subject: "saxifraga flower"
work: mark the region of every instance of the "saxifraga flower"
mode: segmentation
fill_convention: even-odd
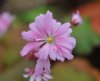
[[[54,61],[58,60],[63,61],[66,59],[71,60],[73,59],[72,51],[76,44],[76,42],[75,38],[71,37],[71,35],[72,29],[70,28],[71,24],[70,23],[66,23],[62,24],[54,19],[53,18],[52,13],[48,11],[46,14],[40,14],[37,18],[36,16],[35,22],[32,22],[29,26],[30,29],[27,31],[23,31],[22,34],[23,40],[24,38],[27,42],[27,43],[24,47],[20,53],[22,57],[23,56],[24,57],[30,54],[34,56],[36,59],[37,57],[37,63],[33,73],[30,77],[30,81],[41,81],[43,79],[45,81],[47,81],[52,78],[51,77],[50,72],[51,74],[50,67],[50,60],[54,60]],[[44,74],[48,75],[46,76],[48,77],[44,77]]]

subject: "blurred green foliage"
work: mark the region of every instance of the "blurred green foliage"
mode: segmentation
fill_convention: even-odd
[[[28,23],[29,21],[29,23],[35,20],[35,17],[39,15],[47,12],[48,10],[53,12],[53,14],[58,12],[58,11],[55,7],[49,6],[40,6],[40,7],[33,9],[20,12],[17,14],[21,21],[25,23]],[[59,14],[54,15],[57,17],[58,15]]]
[[[0,75],[0,81],[28,81],[28,79],[23,78],[24,70],[26,67],[34,67],[34,63],[26,61],[21,61],[21,62],[16,64],[16,65],[11,67],[11,68],[4,70],[6,71],[1,74]]]
[[[22,76],[24,73],[24,68],[28,67],[32,67],[33,69],[35,62],[36,61],[32,62],[34,61],[27,61],[23,58],[20,56],[20,52],[22,48],[24,45],[24,41],[22,40],[21,33],[24,27],[21,27],[24,25],[20,25],[22,24],[18,22],[20,21],[15,21],[9,31],[7,32],[6,33],[2,39],[0,40],[0,44],[2,48],[3,49],[4,49],[3,53],[2,55],[1,53],[2,57],[0,57],[1,58],[3,59],[0,59],[0,65],[4,65],[3,66],[2,72],[0,72],[0,81],[27,81],[29,80],[22,77],[24,76]],[[1,52],[1,48],[0,50]]]
[[[90,21],[88,17],[83,17],[83,24],[82,24],[78,26],[74,26],[73,29],[72,36],[76,38],[76,43],[77,41],[75,50],[76,54],[80,55],[84,54],[82,55],[86,54],[85,55],[90,53],[93,49],[94,46],[99,45],[100,45],[100,35],[95,32],[92,27]],[[69,21],[71,18],[69,15],[68,18],[64,18],[63,22],[64,21]]]
[[[34,67],[34,62],[29,62],[23,61],[19,54],[24,44],[24,42],[22,40],[21,33],[26,26],[23,27],[23,25],[18,25],[22,23],[19,23],[20,21],[24,23],[26,25],[26,23],[30,23],[30,22],[34,21],[35,17],[39,15],[40,13],[44,13],[48,10],[52,11],[55,17],[59,17],[57,16],[61,13],[59,13],[56,8],[48,6],[42,6],[40,7],[32,10],[28,10],[17,13],[17,15],[19,19],[13,26],[3,39],[2,38],[3,44],[3,48],[7,50],[4,53],[4,57],[3,62],[6,66],[6,68],[0,76],[0,81],[28,81],[28,79],[24,79],[22,76],[23,72],[24,73],[23,69],[28,66],[30,66]],[[89,19],[88,18],[84,18],[83,20],[83,24],[77,27],[73,27],[73,31],[72,36],[76,38],[77,42],[75,50],[76,54],[89,54],[89,52],[91,52],[93,47],[96,45],[100,45],[100,35],[96,34],[93,30]],[[65,63],[63,64],[59,64],[55,65],[52,69],[52,71],[54,78],[50,81],[95,81],[94,78],[85,72],[76,70],[75,67],[73,67]],[[70,19],[71,19],[70,16],[66,16],[69,18],[62,18],[64,19],[60,21],[65,21],[65,22]]]

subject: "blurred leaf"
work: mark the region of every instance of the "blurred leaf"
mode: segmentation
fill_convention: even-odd
[[[20,52],[22,48],[24,42],[23,41],[21,37],[22,26],[18,24],[20,23],[16,22],[16,25],[13,25],[5,35],[2,39],[3,43],[2,42],[3,45],[2,46],[4,50],[3,55],[2,53],[3,57],[2,56],[3,60],[2,58],[3,63],[7,66],[5,67],[10,67],[11,66],[17,62],[19,62],[21,59]]]
[[[78,70],[74,67],[66,63],[59,63],[55,65],[54,66],[52,70],[53,76],[54,78],[50,81],[96,81],[92,76],[85,72],[80,70]]]
[[[53,13],[57,12],[57,9],[55,7],[47,6],[41,6],[32,10],[29,10],[23,11],[19,13],[18,12],[18,16],[22,21],[28,23],[26,22],[31,22],[35,20],[35,17],[39,15],[40,14],[46,13],[48,10],[52,11]],[[56,14],[56,16],[57,16],[57,15]]]
[[[93,30],[91,26],[90,20],[87,18],[83,18],[83,24],[79,26],[75,27],[73,27],[73,32],[72,33],[73,37],[77,38],[76,39],[76,43],[77,41],[75,51],[77,54],[89,54],[92,50],[93,46],[98,45],[99,44],[100,46],[100,35],[96,34]],[[70,18],[70,17],[66,19],[67,20],[71,19]]]
[[[19,64],[17,64],[11,68],[6,70],[4,73],[0,74],[0,81],[29,81],[26,79],[22,77],[24,76],[22,76],[24,73],[24,68],[28,67],[26,66],[33,67],[34,65],[34,63],[25,61],[20,62]]]

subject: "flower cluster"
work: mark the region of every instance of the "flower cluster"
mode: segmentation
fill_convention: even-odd
[[[3,12],[5,13],[0,14],[0,37],[7,31],[10,25],[14,19],[15,17],[9,13],[7,12]]]
[[[76,44],[76,42],[75,38],[71,37],[72,30],[71,28],[71,24],[70,22],[62,24],[54,19],[53,18],[52,13],[48,11],[46,14],[40,14],[37,18],[36,16],[35,22],[32,22],[29,26],[29,30],[27,31],[23,31],[22,34],[23,40],[24,38],[27,42],[27,44],[25,45],[20,53],[22,57],[26,57],[30,55],[31,56],[37,59],[37,63],[35,69],[26,68],[25,70],[26,74],[24,74],[24,76],[25,78],[30,77],[30,81],[40,81],[44,80],[45,81],[49,81],[49,79],[52,79],[50,67],[50,60],[56,61],[57,60],[62,61],[62,63],[65,59],[72,60],[73,58],[72,51]],[[75,18],[78,23],[78,20],[76,19],[80,19],[75,17]],[[80,24],[80,21],[79,22]]]

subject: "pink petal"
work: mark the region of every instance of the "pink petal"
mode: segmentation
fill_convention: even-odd
[[[52,72],[50,70],[50,60],[49,59],[45,60],[42,60],[38,59],[35,69],[35,75],[37,76],[42,74],[44,70],[46,73],[48,73]]]
[[[42,81],[42,77],[41,76],[37,76],[35,81]]]
[[[35,23],[33,22],[34,23],[30,23],[29,26],[30,30],[35,31],[33,32],[37,31]]]
[[[52,79],[53,77],[52,76],[48,74],[44,74],[44,78],[45,77],[48,79]]]
[[[62,35],[68,32],[69,35],[71,33],[71,29],[70,28],[69,29],[70,25],[69,23],[67,23],[63,24],[60,28],[59,26],[55,32],[54,33],[55,38],[56,37]],[[66,34],[66,35],[67,35],[68,34]]]
[[[50,51],[49,55],[50,59],[54,60],[55,62],[56,58],[57,52],[57,47],[56,50],[54,45],[50,45]]]
[[[35,25],[37,29],[43,36],[47,36],[47,33],[44,28],[44,21],[45,15],[41,14],[40,16],[36,17],[35,21]]]
[[[56,44],[60,46],[62,46],[70,50],[72,50],[75,46],[76,42],[74,38],[72,37],[64,37],[56,39]]]
[[[28,54],[29,52],[38,50],[39,48],[39,43],[35,43],[31,42],[33,43],[29,43],[24,46],[21,52],[20,51],[21,56],[24,56]]]
[[[49,44],[48,43],[46,44],[39,50],[38,55],[39,59],[46,60],[48,58],[50,47],[49,49]]]
[[[28,25],[30,26],[29,27],[32,32],[34,32],[34,35],[37,40],[38,38],[41,39],[39,38],[43,39],[44,37],[38,30],[35,24],[36,23],[32,23]]]
[[[44,73],[42,78],[43,78],[44,81],[48,81],[53,78],[50,74],[46,73],[48,74]]]
[[[76,43],[76,39],[73,37],[69,37],[67,38],[67,42],[69,42],[72,46],[73,44],[73,49],[75,47]]]
[[[74,57],[72,54],[68,53],[62,55],[69,60],[72,60]]]
[[[31,31],[25,32],[26,31],[22,32],[22,35],[23,39],[27,40],[28,41],[34,41],[35,39],[34,32]]]
[[[62,52],[63,57],[67,58],[68,60],[72,60],[74,58],[72,54],[70,53],[73,51],[70,51],[67,49],[63,47],[61,47],[59,48],[63,51]]]
[[[44,69],[45,73],[51,73],[50,67],[51,67],[49,58],[43,62],[45,62],[44,64],[44,68],[45,70]]]
[[[63,57],[61,57],[63,56],[58,53],[56,56],[57,56],[57,60],[59,60],[63,62],[65,58]]]
[[[68,50],[68,45],[67,47],[66,43],[64,43],[61,45],[62,44],[58,45],[57,43],[57,46],[59,50],[60,53],[58,54],[62,54],[63,57],[69,59],[67,60],[72,60],[73,59],[73,55],[71,54],[72,52],[73,47],[70,47]],[[66,46],[65,47],[65,45],[66,45]],[[69,51],[69,49],[70,49],[70,50]]]
[[[53,20],[52,13],[48,11],[45,16],[44,23],[44,27],[48,35],[52,35],[51,34],[53,30]]]
[[[56,60],[59,60],[63,62],[64,60],[64,58],[62,54],[60,48],[59,50],[59,46],[55,45],[57,46],[52,45],[50,50],[50,54],[49,55],[50,59],[54,60],[58,59]],[[56,48],[56,49],[55,50],[55,48]]]
[[[44,61],[40,60],[37,60],[37,63],[35,69],[35,74],[34,72],[35,76],[37,76],[41,75],[43,71]]]
[[[56,20],[53,19],[52,24],[53,22],[53,31],[52,36],[54,33],[57,29],[57,28],[61,26],[61,23],[56,21]]]

